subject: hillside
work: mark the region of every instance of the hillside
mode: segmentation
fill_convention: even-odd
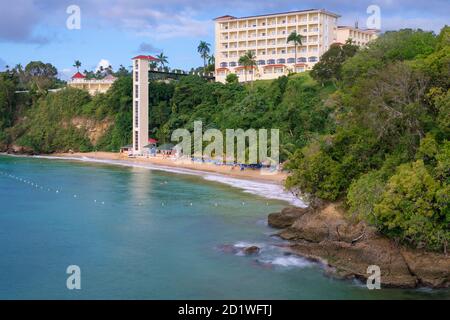
[[[285,184],[290,189],[309,200],[313,207],[325,201],[341,201],[346,205],[347,218],[367,223],[386,235],[409,246],[447,252],[450,233],[450,27],[444,27],[440,34],[408,29],[386,33],[366,48],[361,50],[348,43],[342,46],[333,46],[310,73],[286,76],[273,81],[259,81],[245,85],[234,83],[211,83],[191,75],[173,83],[153,82],[149,86],[151,136],[163,142],[169,142],[171,132],[178,128],[193,129],[194,120],[203,120],[203,129],[250,128],[280,128],[281,158],[292,173]],[[92,97],[80,90],[66,89],[56,93],[31,92],[27,95],[15,95],[14,91],[20,86],[20,77],[14,72],[0,74],[0,149],[4,151],[14,147],[32,153],[43,153],[98,150],[115,151],[131,141],[131,104],[132,82],[129,76],[120,77],[107,93]]]

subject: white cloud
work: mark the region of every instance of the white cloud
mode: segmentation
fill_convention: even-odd
[[[158,40],[179,37],[195,37],[206,36],[212,33],[213,29],[213,23],[210,19],[204,20],[200,20],[196,18],[197,12],[190,9],[184,9],[177,12],[152,9],[136,9],[129,6],[122,7],[121,3],[115,5],[104,18],[118,22],[118,25],[123,28],[135,33],[140,36],[143,36]]]
[[[101,59],[97,65],[96,70],[95,68],[96,73],[100,68],[100,67],[104,67],[102,68],[105,69],[111,65],[111,63],[106,59]]]

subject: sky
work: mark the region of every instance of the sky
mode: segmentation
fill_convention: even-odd
[[[371,5],[379,5],[381,16],[381,31],[394,30],[407,27],[416,28],[438,32],[446,24],[450,24],[450,0],[444,0],[318,0],[304,0],[300,1],[286,0],[148,0],[34,0],[0,0],[0,70],[4,70],[7,65],[12,67],[19,63],[25,66],[28,62],[38,60],[51,63],[58,68],[60,78],[67,79],[77,70],[73,67],[74,60],[80,60],[82,64],[81,70],[94,70],[101,65],[105,66],[110,65],[116,70],[121,64],[127,67],[131,65],[131,58],[139,54],[155,55],[163,51],[168,58],[170,67],[187,70],[203,65],[202,60],[197,52],[197,45],[202,40],[207,41],[214,49],[214,17],[230,14],[237,17],[305,9],[324,9],[340,14],[339,25],[354,25],[357,20],[360,27],[364,28],[369,15],[366,9]],[[74,16],[73,5],[79,7],[79,29]]]

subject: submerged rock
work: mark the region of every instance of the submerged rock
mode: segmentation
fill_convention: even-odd
[[[260,248],[256,246],[250,246],[243,249],[244,254],[249,255],[251,255],[258,254],[260,250]]]

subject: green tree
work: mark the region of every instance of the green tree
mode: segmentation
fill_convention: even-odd
[[[49,63],[44,63],[40,61],[32,61],[27,64],[24,70],[27,78],[28,86],[32,89],[37,89],[38,92],[44,92],[48,89],[52,87],[56,82],[57,70],[54,66]]]
[[[158,56],[157,54],[156,57],[158,60],[158,61],[162,68],[165,68],[166,64],[168,64],[168,57],[163,54],[165,53],[161,52]]]
[[[442,250],[446,248],[450,233],[448,226],[450,222],[449,199],[450,189],[448,185],[442,184],[435,180],[426,168],[422,160],[419,160],[413,163],[405,164],[399,167],[395,175],[390,178],[385,191],[379,204],[376,205],[374,211],[380,230],[389,235],[416,246]]]
[[[337,81],[341,80],[341,71],[343,63],[349,58],[355,55],[358,50],[358,46],[352,44],[350,39],[345,45],[335,44],[331,45],[329,50],[323,54],[319,62],[315,64],[311,72],[312,77],[323,84],[329,81],[333,82],[336,86]]]
[[[206,71],[208,56],[209,58],[210,48],[210,44],[205,41],[200,41],[199,46],[198,44],[197,50],[204,62],[204,69],[202,70]]]
[[[256,58],[255,54],[251,51],[247,51],[244,55],[240,57],[238,61],[240,65],[242,65],[244,68],[245,82],[247,82],[247,70],[249,69],[251,70],[252,82],[252,86],[253,84],[253,75],[255,71],[254,68],[256,65]]]
[[[229,73],[226,77],[226,83],[230,84],[233,83],[238,83],[239,81],[239,80],[238,76],[234,73]]]
[[[79,60],[75,60],[73,67],[76,67],[77,68],[77,72],[79,72],[79,68],[80,68],[82,64],[81,63]]]
[[[287,43],[293,42],[292,43],[294,44],[295,56],[295,65],[297,62],[297,48],[298,46],[302,46],[302,36],[295,31],[293,31],[287,38]]]

